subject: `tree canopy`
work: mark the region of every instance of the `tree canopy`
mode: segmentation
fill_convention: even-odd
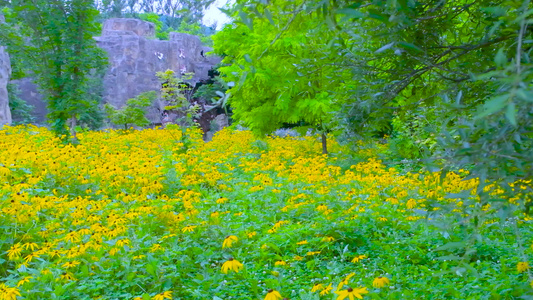
[[[526,179],[532,175],[530,169],[523,167],[533,160],[527,149],[532,147],[531,44],[532,30],[527,27],[532,5],[529,1],[449,1],[441,2],[419,1],[332,1],[303,0],[299,1],[237,1],[231,13],[235,21],[215,36],[215,51],[224,57],[225,67],[221,68],[222,75],[236,86],[229,90],[236,119],[261,135],[289,123],[327,124],[327,128],[335,128],[345,137],[392,135],[391,144],[397,143],[397,149],[418,149],[414,158],[430,157],[433,162],[443,158],[456,165],[471,165],[490,178],[500,178],[502,169]]]
[[[67,1],[63,0],[45,1],[39,0],[31,1],[13,0],[6,11],[8,24],[0,24],[0,37],[3,43],[7,44],[19,60],[25,60],[28,71],[37,75],[37,82],[48,104],[49,116],[53,128],[58,134],[68,136],[67,126],[70,127],[70,134],[75,135],[74,129],[81,119],[93,120],[100,115],[99,101],[98,97],[93,97],[90,92],[93,82],[90,75],[99,73],[107,63],[102,50],[97,47],[93,37],[100,32],[96,22],[98,12],[93,6],[93,0],[75,0]]]

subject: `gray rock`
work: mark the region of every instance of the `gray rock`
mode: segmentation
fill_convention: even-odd
[[[220,57],[206,55],[211,49],[202,45],[198,37],[182,33],[171,33],[168,41],[154,39],[155,27],[152,23],[134,19],[116,19],[108,19],[103,26],[103,31],[101,37],[95,37],[98,46],[108,52],[109,64],[104,80],[103,103],[109,103],[118,108],[122,107],[127,100],[147,91],[159,91],[161,86],[159,81],[155,74],[160,71],[172,70],[177,74],[184,72],[193,72],[195,76],[188,82],[193,85],[202,80],[208,79],[208,71],[221,61]],[[38,122],[42,122],[46,113],[46,106],[31,79],[13,81],[20,87],[20,98],[24,100],[35,107],[34,114]],[[161,116],[160,112],[166,104],[159,101],[148,109],[148,119],[154,123],[161,123]]]
[[[155,38],[155,25],[152,23],[143,21],[138,19],[128,18],[114,18],[106,20],[103,26],[103,30],[102,35],[115,35],[119,31],[123,31],[132,32],[136,35],[149,38]]]
[[[0,126],[7,124],[11,124],[12,120],[11,112],[9,106],[9,100],[8,96],[7,87],[11,73],[11,66],[10,59],[5,47],[0,46]],[[0,22],[4,22],[4,17],[0,14]]]
[[[190,82],[192,84],[208,78],[208,71],[216,64],[220,62],[220,58],[202,56],[203,47],[199,38],[195,36],[182,33],[170,33],[168,41],[150,39],[154,34],[154,24],[134,19],[111,19],[104,22],[102,36],[95,38],[98,45],[108,53],[109,61],[109,68],[104,79],[104,102],[109,103],[118,108],[124,105],[127,100],[147,91],[160,90],[160,82],[156,76],[156,72],[172,70],[177,74],[189,72],[195,73]],[[161,122],[160,112],[166,104],[159,102],[149,109],[148,118],[155,123]]]
[[[41,124],[41,125],[46,123],[46,116],[48,113],[47,107],[42,95],[38,90],[38,86],[33,82],[33,78],[29,77],[15,80],[11,80],[10,83],[17,85],[19,98],[25,101],[25,102],[33,107],[31,114],[34,118],[34,123],[37,124]]]

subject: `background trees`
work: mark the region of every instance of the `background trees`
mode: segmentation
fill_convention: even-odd
[[[289,2],[237,1],[232,15],[236,21],[216,36],[215,51],[226,56],[224,62],[229,65],[220,70],[228,81],[237,83],[230,91],[236,118],[258,133],[270,132],[286,123],[303,122],[317,125],[312,116],[334,115],[334,126],[344,138],[391,135],[390,143],[397,156],[412,159],[426,158],[428,163],[443,158],[457,166],[472,166],[493,179],[502,178],[498,170],[507,169],[525,179],[532,176],[522,163],[532,163],[533,159],[527,150],[532,146],[531,126],[532,110],[530,59],[532,31],[527,27],[532,4],[528,1],[457,1],[435,2],[413,1],[310,1],[303,0]]]
[[[92,37],[98,34],[99,30],[95,20],[99,12],[94,9],[92,0],[60,0],[48,1],[34,0],[30,1],[14,0],[10,4],[11,9],[6,11],[10,25],[0,25],[0,35],[3,41],[12,48],[18,49],[14,53],[24,56],[28,70],[37,76],[37,82],[48,104],[49,115],[54,131],[60,135],[68,136],[70,127],[70,134],[75,137],[75,128],[80,120],[96,121],[100,113],[98,97],[92,97],[89,92],[91,87],[95,83],[91,81],[90,74],[97,74],[101,72],[106,62],[103,52],[98,48]],[[19,55],[18,59],[23,60]]]

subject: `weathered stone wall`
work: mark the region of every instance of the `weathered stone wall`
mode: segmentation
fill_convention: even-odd
[[[7,87],[11,73],[11,68],[10,59],[5,47],[0,46],[0,127],[6,124],[10,124],[12,121],[11,112],[9,106],[9,100],[8,96]],[[4,22],[4,17],[0,14],[0,22]]]
[[[118,108],[125,104],[126,100],[147,91],[159,90],[161,86],[155,74],[160,71],[172,70],[177,74],[188,72],[193,72],[194,76],[191,81],[196,82],[207,79],[209,70],[221,60],[217,58],[209,58],[202,55],[203,51],[209,51],[203,47],[199,38],[195,36],[182,33],[171,33],[168,41],[157,40],[153,38],[155,34],[154,24],[135,19],[109,19],[104,23],[102,36],[95,38],[98,45],[108,53],[109,61],[109,68],[104,79],[104,102],[109,103]],[[156,103],[149,111],[149,119],[153,122],[160,122],[160,115],[159,110],[164,107],[164,103]]]
[[[109,68],[104,78],[104,88],[103,95],[105,103],[109,103],[118,108],[122,107],[128,99],[136,96],[143,92],[160,90],[160,84],[155,74],[160,71],[172,70],[178,74],[182,72],[191,72],[195,74],[191,81],[192,84],[208,78],[208,71],[221,60],[217,57],[207,57],[201,54],[210,51],[208,47],[203,47],[199,38],[195,36],[182,33],[171,33],[168,41],[164,41],[155,39],[155,27],[152,23],[134,19],[109,19],[104,23],[101,37],[94,37],[98,45],[107,52],[109,60]],[[43,123],[46,115],[46,106],[31,79],[12,81],[19,86],[21,98],[35,107],[33,114],[38,123]],[[161,122],[159,110],[164,107],[164,103],[157,103],[149,109],[149,119],[155,123]]]

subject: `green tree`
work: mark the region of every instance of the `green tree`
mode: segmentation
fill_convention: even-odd
[[[345,75],[336,67],[337,56],[324,41],[333,38],[332,32],[315,15],[301,13],[306,1],[274,1],[265,6],[258,6],[257,13],[268,17],[252,19],[247,13],[254,13],[244,6],[240,12],[233,14],[237,21],[233,26],[228,26],[214,36],[215,45],[214,50],[218,55],[223,55],[226,66],[219,68],[221,75],[226,81],[234,83],[234,87],[228,91],[231,95],[228,102],[234,109],[233,118],[248,127],[257,134],[262,135],[270,133],[288,123],[300,125],[304,128],[316,128],[322,135],[323,153],[327,153],[326,134],[336,128],[335,112],[339,110],[342,100],[338,96],[339,88],[350,81],[336,82],[335,79]],[[246,1],[237,1],[240,5]]]
[[[55,0],[51,1],[37,0],[28,1],[24,0],[13,0],[10,4],[7,17],[8,24],[0,26],[0,37],[9,47],[20,49],[14,53],[24,54],[30,62],[30,69],[37,77],[37,82],[47,102],[49,111],[48,118],[54,131],[59,135],[66,137],[70,135],[76,140],[75,128],[83,116],[97,115],[99,111],[99,99],[89,96],[91,84],[90,73],[98,73],[105,67],[106,61],[103,51],[97,47],[93,37],[99,33],[97,24],[95,20],[99,13],[93,6],[93,0]]]
[[[165,109],[178,115],[178,123],[183,128],[195,125],[193,118],[197,116],[199,109],[198,105],[191,106],[191,102],[194,91],[192,87],[186,82],[192,78],[193,73],[186,73],[179,77],[176,76],[175,72],[169,69],[164,72],[157,72],[156,75],[159,79],[162,85],[161,92],[161,96],[166,103]]]
[[[155,91],[149,91],[141,94],[134,98],[128,99],[126,103],[122,108],[118,109],[109,104],[105,104],[105,111],[108,117],[113,124],[121,126],[124,126],[124,129],[128,129],[129,126],[134,125],[141,127],[143,127],[150,124],[150,121],[146,117],[146,108],[152,105],[153,101],[158,97]]]

